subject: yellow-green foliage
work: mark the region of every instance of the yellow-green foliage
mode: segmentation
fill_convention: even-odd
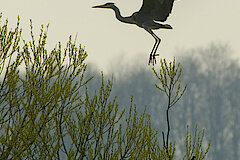
[[[47,31],[48,27],[41,27],[41,33],[36,41],[33,31],[32,21],[30,21],[31,35],[31,39],[29,43],[22,39],[20,46],[21,29],[19,29],[19,20],[14,31],[8,30],[7,21],[0,27],[1,39],[1,82],[0,103],[1,107],[0,118],[1,118],[0,125],[1,129],[0,136],[0,159],[107,159],[134,159],[138,158],[143,159],[147,159],[152,153],[151,148],[153,144],[156,145],[156,133],[151,127],[150,117],[144,113],[138,115],[135,106],[131,105],[126,123],[119,123],[123,117],[124,111],[119,112],[116,99],[110,99],[110,93],[113,86],[109,80],[106,85],[102,75],[102,82],[97,93],[92,96],[89,95],[86,85],[91,78],[86,79],[84,75],[86,70],[85,58],[87,57],[87,53],[81,45],[76,45],[76,41],[70,36],[66,45],[63,49],[61,42],[50,52],[46,50]]]
[[[168,104],[167,108],[170,109],[183,95],[186,89],[186,85],[182,90],[180,82],[180,78],[182,71],[182,67],[181,69],[179,62],[176,66],[175,57],[174,60],[168,64],[167,63],[165,59],[162,60],[161,58],[160,62],[159,73],[157,73],[156,69],[153,68],[155,75],[159,81],[160,84],[155,84],[156,88],[163,92],[168,98]]]
[[[181,98],[186,90],[186,85],[183,89],[181,88],[180,79],[182,73],[182,69],[179,64],[180,63],[176,64],[175,59],[171,62],[167,63],[165,59],[161,59],[160,62],[160,67],[156,69],[154,68],[153,67],[153,71],[155,75],[159,81],[159,84],[155,84],[156,88],[162,92],[164,93],[167,98],[166,116],[167,128],[167,133],[165,137],[165,132],[162,132],[163,146],[162,155],[164,155],[162,159],[166,159],[165,156],[168,159],[173,159],[175,150],[175,145],[171,142],[169,137],[170,135],[171,126],[170,121],[170,108],[174,106]],[[208,151],[210,147],[210,143],[209,142],[208,146],[204,152],[204,147],[202,146],[203,142],[204,132],[203,132],[201,137],[200,138],[200,134],[196,135],[197,131],[197,126],[195,129],[194,139],[192,141],[192,136],[189,131],[190,130],[187,130],[185,143],[186,143],[186,154],[185,154],[183,159],[186,158],[189,160],[201,160],[205,158]],[[156,71],[159,70],[159,72]]]
[[[205,159],[208,152],[210,148],[210,141],[207,145],[206,149],[204,150],[205,147],[201,146],[203,145],[204,131],[204,129],[202,132],[198,132],[197,125],[196,123],[195,127],[195,131],[193,135],[189,133],[189,128],[187,127],[186,139],[185,140],[186,152],[183,159],[191,160],[193,156],[195,157],[194,160],[201,160]]]
[[[175,147],[171,142],[166,152],[166,147],[159,145],[157,132],[152,128],[150,117],[146,112],[139,114],[137,111],[132,99],[128,112],[118,110],[118,104],[115,98],[110,97],[112,86],[111,81],[105,82],[102,74],[102,80],[94,95],[90,95],[86,85],[93,77],[86,78],[85,74],[86,70],[85,60],[87,56],[85,49],[81,45],[77,45],[76,41],[71,35],[65,47],[59,42],[53,50],[49,51],[46,48],[48,27],[41,26],[40,36],[36,39],[34,35],[32,21],[30,21],[31,37],[29,42],[21,38],[21,30],[19,27],[19,18],[15,30],[9,30],[7,21],[2,22],[2,16],[0,16],[1,23],[0,26],[0,116],[0,159],[105,159],[169,159],[169,154],[173,156]],[[190,133],[187,133],[187,141],[191,142],[189,138]]]

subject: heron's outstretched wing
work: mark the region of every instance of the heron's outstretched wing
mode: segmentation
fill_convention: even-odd
[[[167,17],[168,17],[172,10],[174,0],[143,0],[143,3],[141,8],[138,13],[140,15],[138,16],[152,18],[152,20],[160,21],[162,22],[166,21]]]

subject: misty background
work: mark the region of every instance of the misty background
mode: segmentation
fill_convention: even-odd
[[[240,56],[239,33],[240,23],[239,19],[240,13],[240,0],[178,0],[174,5],[173,11],[166,23],[172,26],[174,30],[160,30],[154,31],[162,40],[158,50],[161,58],[172,60],[174,56],[181,65],[183,69],[182,80],[182,84],[187,85],[187,89],[182,99],[175,106],[171,111],[171,125],[172,129],[171,136],[172,140],[177,144],[177,151],[180,147],[184,152],[184,139],[187,125],[193,130],[196,122],[198,124],[199,130],[204,129],[207,140],[211,140],[211,146],[208,159],[216,160],[239,159],[240,155],[240,127],[239,123],[240,111],[240,69],[239,62]],[[146,104],[147,110],[151,115],[152,124],[161,131],[166,130],[165,117],[165,102],[164,95],[159,92],[154,86],[157,81],[148,63],[149,54],[154,43],[154,39],[145,31],[133,25],[121,24],[115,17],[113,11],[101,9],[91,9],[92,6],[110,2],[110,0],[70,0],[66,1],[62,0],[7,0],[1,1],[0,10],[3,14],[3,19],[8,19],[10,26],[14,27],[17,21],[17,16],[20,15],[20,25],[23,29],[23,35],[24,39],[30,38],[29,33],[29,19],[32,19],[35,33],[37,35],[42,24],[46,25],[50,24],[47,44],[50,50],[56,45],[58,41],[67,42],[69,35],[78,35],[78,42],[84,45],[89,55],[87,59],[89,75],[95,75],[93,80],[89,84],[89,88],[95,88],[99,82],[102,70],[106,78],[113,79],[113,88],[112,97],[116,96],[120,107],[125,108],[130,105],[130,97],[132,94],[139,111],[143,111]],[[113,0],[120,9],[123,16],[128,16],[140,9],[143,0]],[[182,155],[179,151],[176,155]]]

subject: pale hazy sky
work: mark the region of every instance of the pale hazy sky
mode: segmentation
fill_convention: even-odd
[[[120,9],[123,16],[129,16],[134,12],[139,10],[142,4],[142,0],[51,0],[1,0],[0,10],[3,14],[4,19],[7,18],[13,27],[16,22],[18,14],[21,19],[21,27],[24,28],[24,35],[28,35],[29,27],[29,19],[32,19],[36,31],[40,30],[40,25],[50,23],[48,43],[50,49],[59,41],[65,42],[70,34],[75,35],[78,33],[78,42],[84,45],[89,54],[88,61],[97,65],[102,70],[107,71],[109,66],[112,67],[120,62],[126,64],[134,63],[134,59],[146,65],[148,64],[148,57],[154,43],[153,37],[142,29],[134,25],[124,24],[116,20],[115,16],[113,11],[105,9],[92,9],[91,7],[95,5],[103,4],[107,2],[115,2]],[[239,41],[240,31],[240,0],[180,0],[175,3],[172,13],[166,23],[170,24],[175,29],[171,30],[156,30],[155,32],[162,40],[158,50],[162,58],[170,58],[176,55],[177,48],[190,49],[196,47],[204,47],[214,42],[228,43],[232,49],[234,53],[240,57],[240,45]]]

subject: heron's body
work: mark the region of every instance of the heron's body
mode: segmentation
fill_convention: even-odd
[[[114,10],[117,19],[122,22],[125,23],[131,24],[135,24],[140,27],[143,28],[153,36],[155,40],[155,43],[150,55],[149,62],[150,64],[152,61],[153,65],[156,61],[155,57],[156,55],[156,51],[161,40],[158,36],[154,34],[152,30],[163,28],[164,29],[172,29],[171,25],[158,23],[156,21],[164,22],[167,18],[171,12],[174,0],[143,0],[143,4],[141,8],[138,12],[133,13],[131,16],[127,17],[122,17],[119,10],[114,4],[115,3],[107,3],[103,5],[97,6],[92,7],[95,8],[108,8]]]

